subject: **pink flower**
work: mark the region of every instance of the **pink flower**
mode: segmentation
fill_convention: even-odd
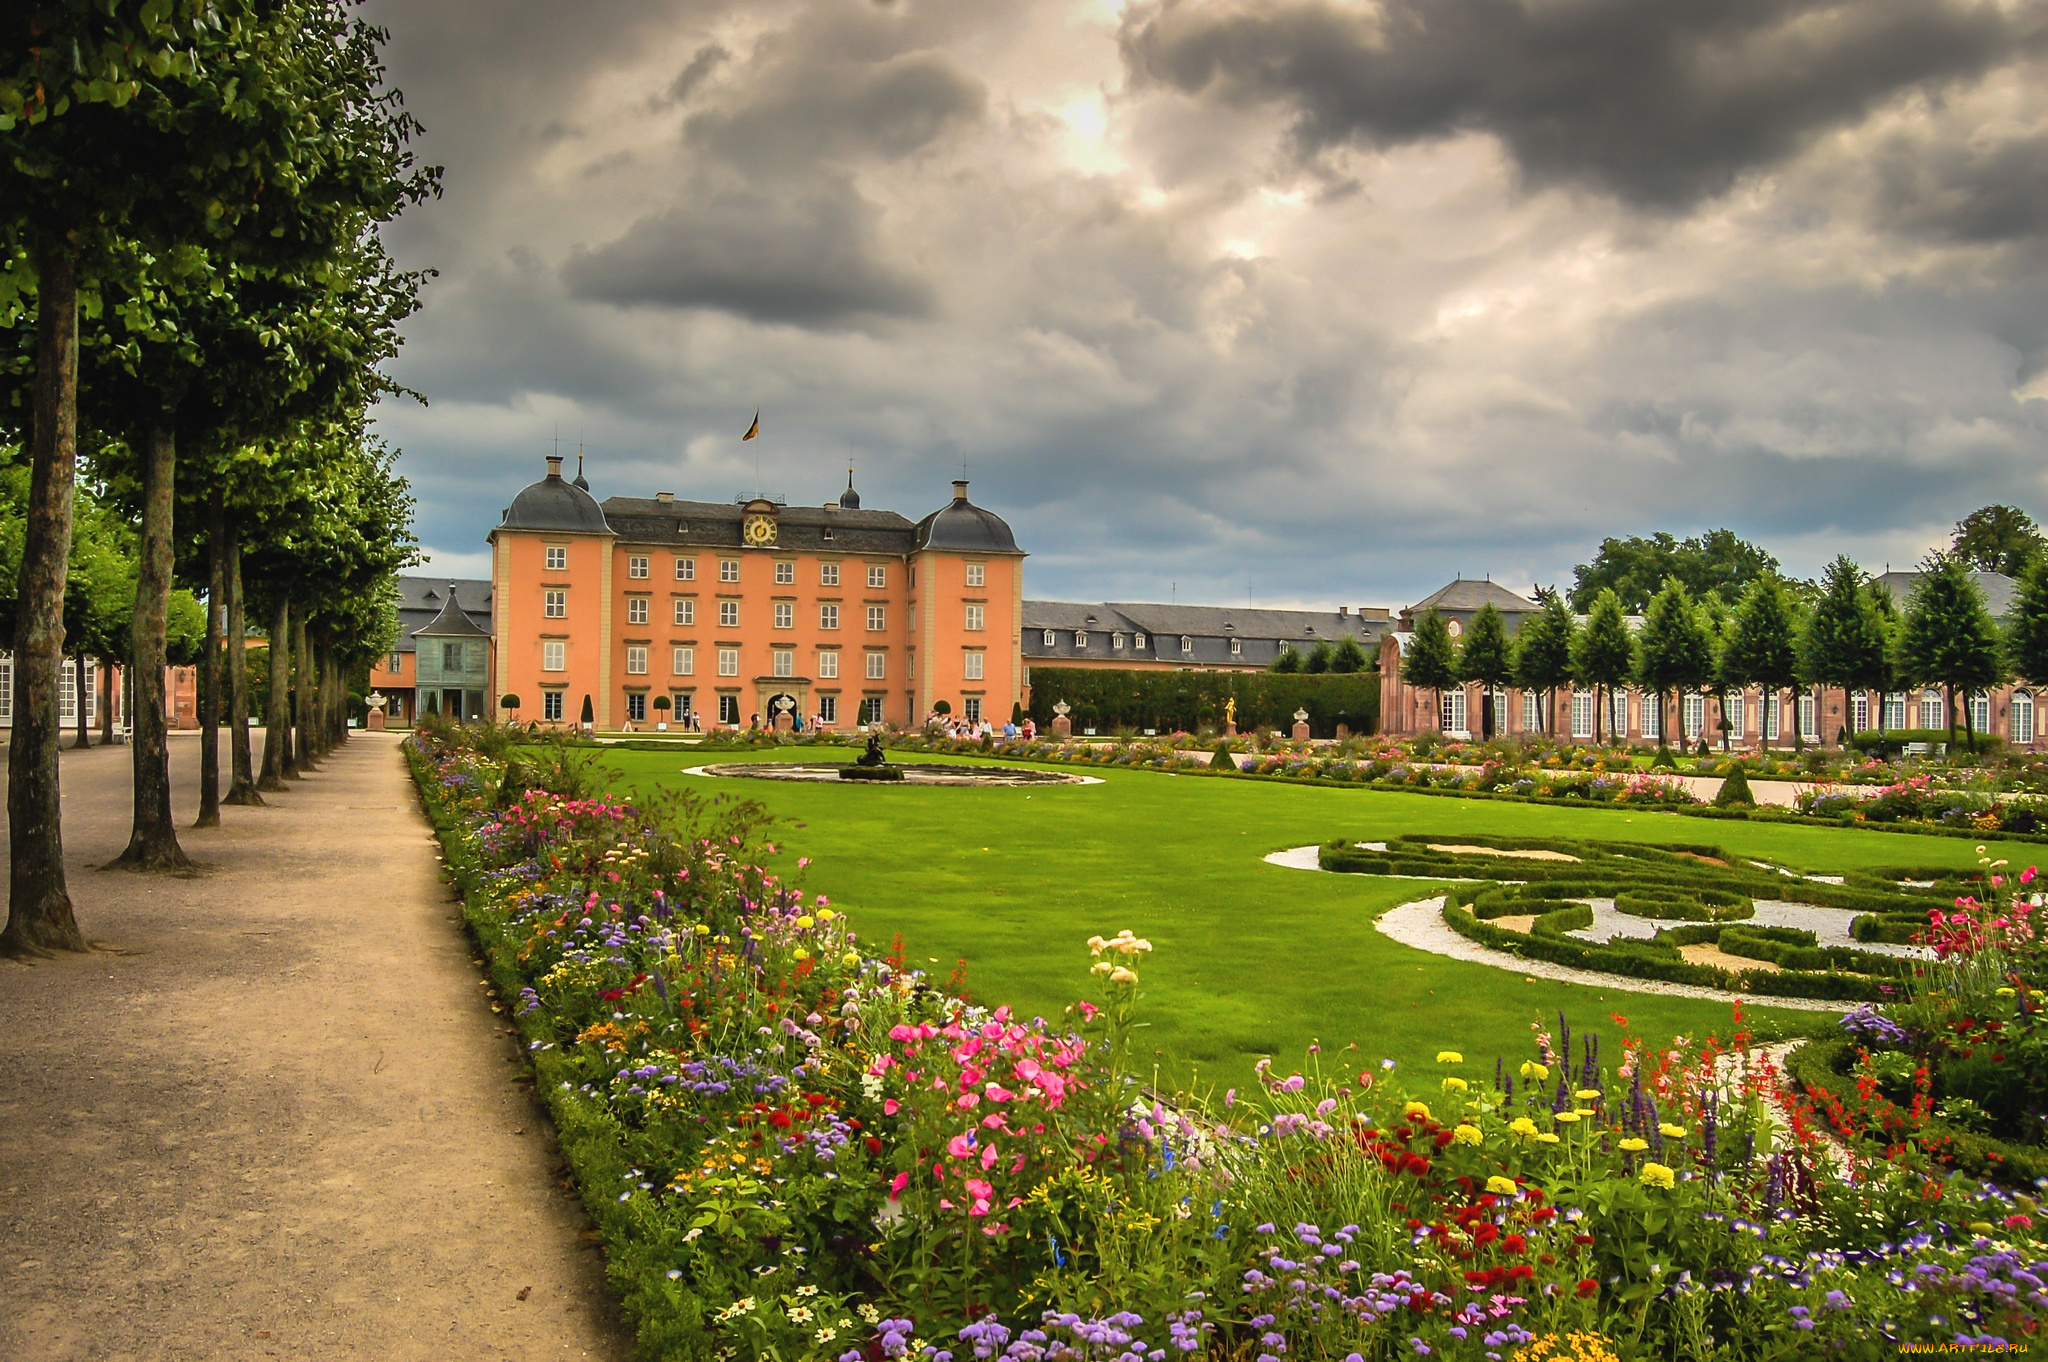
[[[886,1116],[894,1116],[900,1109],[900,1104],[895,1098],[887,1098],[883,1104],[883,1111]]]
[[[977,1141],[971,1131],[953,1137],[948,1143],[947,1150],[952,1157],[965,1159],[973,1156]]]
[[[998,1148],[992,1143],[984,1147],[980,1162],[984,1171],[991,1169],[994,1165],[998,1156]]]
[[[898,1198],[907,1187],[909,1180],[909,1173],[905,1171],[896,1174],[889,1184],[889,1195],[892,1200]]]
[[[960,1109],[965,1110],[970,1109],[979,1104],[981,1099],[978,1094],[971,1092],[960,1094],[956,1101],[956,1106]]]
[[[1003,1088],[998,1084],[992,1082],[987,1084],[984,1090],[990,1101],[999,1103],[1015,1100],[1015,1094]]]
[[[965,1179],[964,1187],[971,1196],[981,1200],[988,1200],[993,1198],[994,1190],[991,1183],[985,1180],[976,1178]]]

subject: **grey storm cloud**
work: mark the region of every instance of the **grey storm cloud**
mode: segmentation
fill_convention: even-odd
[[[1975,76],[2041,35],[2037,9],[1943,0],[1393,0],[1365,9],[1323,0],[1259,0],[1197,5],[1171,0],[1127,15],[1120,43],[1133,80],[1209,99],[1291,106],[1297,145],[1311,153],[1344,143],[1401,144],[1479,130],[1499,137],[1532,181],[1582,183],[1640,205],[1683,206],[1726,189],[1740,173],[1788,157],[1818,130],[1847,122],[1900,90]]]
[[[812,326],[838,325],[865,316],[921,316],[933,307],[931,286],[883,258],[880,211],[843,179],[782,195],[741,188],[685,196],[679,205],[639,220],[614,242],[569,256],[562,275],[576,297],[621,306],[715,309],[762,322]]]
[[[982,85],[936,54],[916,51],[865,64],[817,57],[780,63],[736,106],[693,114],[684,125],[689,143],[759,175],[780,176],[822,160],[869,153],[888,158],[904,157],[926,147],[952,127],[980,118],[986,98]]]

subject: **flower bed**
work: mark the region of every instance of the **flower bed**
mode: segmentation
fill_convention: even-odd
[[[978,1005],[860,940],[834,908],[761,868],[751,810],[731,801],[638,808],[592,795],[571,772],[541,770],[498,806],[502,767],[455,734],[428,730],[410,739],[408,753],[499,995],[510,1005],[646,1357],[819,1362],[1188,1358],[1589,1357],[1595,1345],[1623,1357],[1868,1355],[1875,1345],[2030,1338],[2048,1314],[2031,1204],[1994,1188],[1878,1162],[1840,1173],[1801,1120],[1781,1118],[1769,1098],[1774,1076],[1741,1035],[1649,1051],[1614,1017],[1620,1043],[1537,1031],[1528,1061],[1470,1065],[1449,1050],[1412,1079],[1350,1053],[1312,1054],[1305,1074],[1262,1068],[1257,1089],[1209,1100],[1147,1092],[1130,1049],[1149,944],[1128,932],[1088,942],[1097,997],[1050,1021]]]

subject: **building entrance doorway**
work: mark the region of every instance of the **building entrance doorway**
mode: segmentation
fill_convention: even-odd
[[[460,721],[467,717],[463,711],[463,692],[459,689],[445,689],[441,693],[442,702],[441,706],[442,712],[447,718]]]

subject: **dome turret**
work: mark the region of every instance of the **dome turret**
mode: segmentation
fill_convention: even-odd
[[[954,496],[949,505],[925,517],[916,527],[915,546],[917,550],[937,550],[977,553],[1014,554],[1019,552],[1011,529],[1003,519],[992,512],[972,505],[967,496],[968,482],[963,479],[953,482]]]
[[[580,476],[575,482],[565,481],[561,475],[562,460],[560,456],[548,456],[548,476],[522,490],[514,499],[501,522],[501,528],[510,529],[608,534],[612,532],[600,508]]]

